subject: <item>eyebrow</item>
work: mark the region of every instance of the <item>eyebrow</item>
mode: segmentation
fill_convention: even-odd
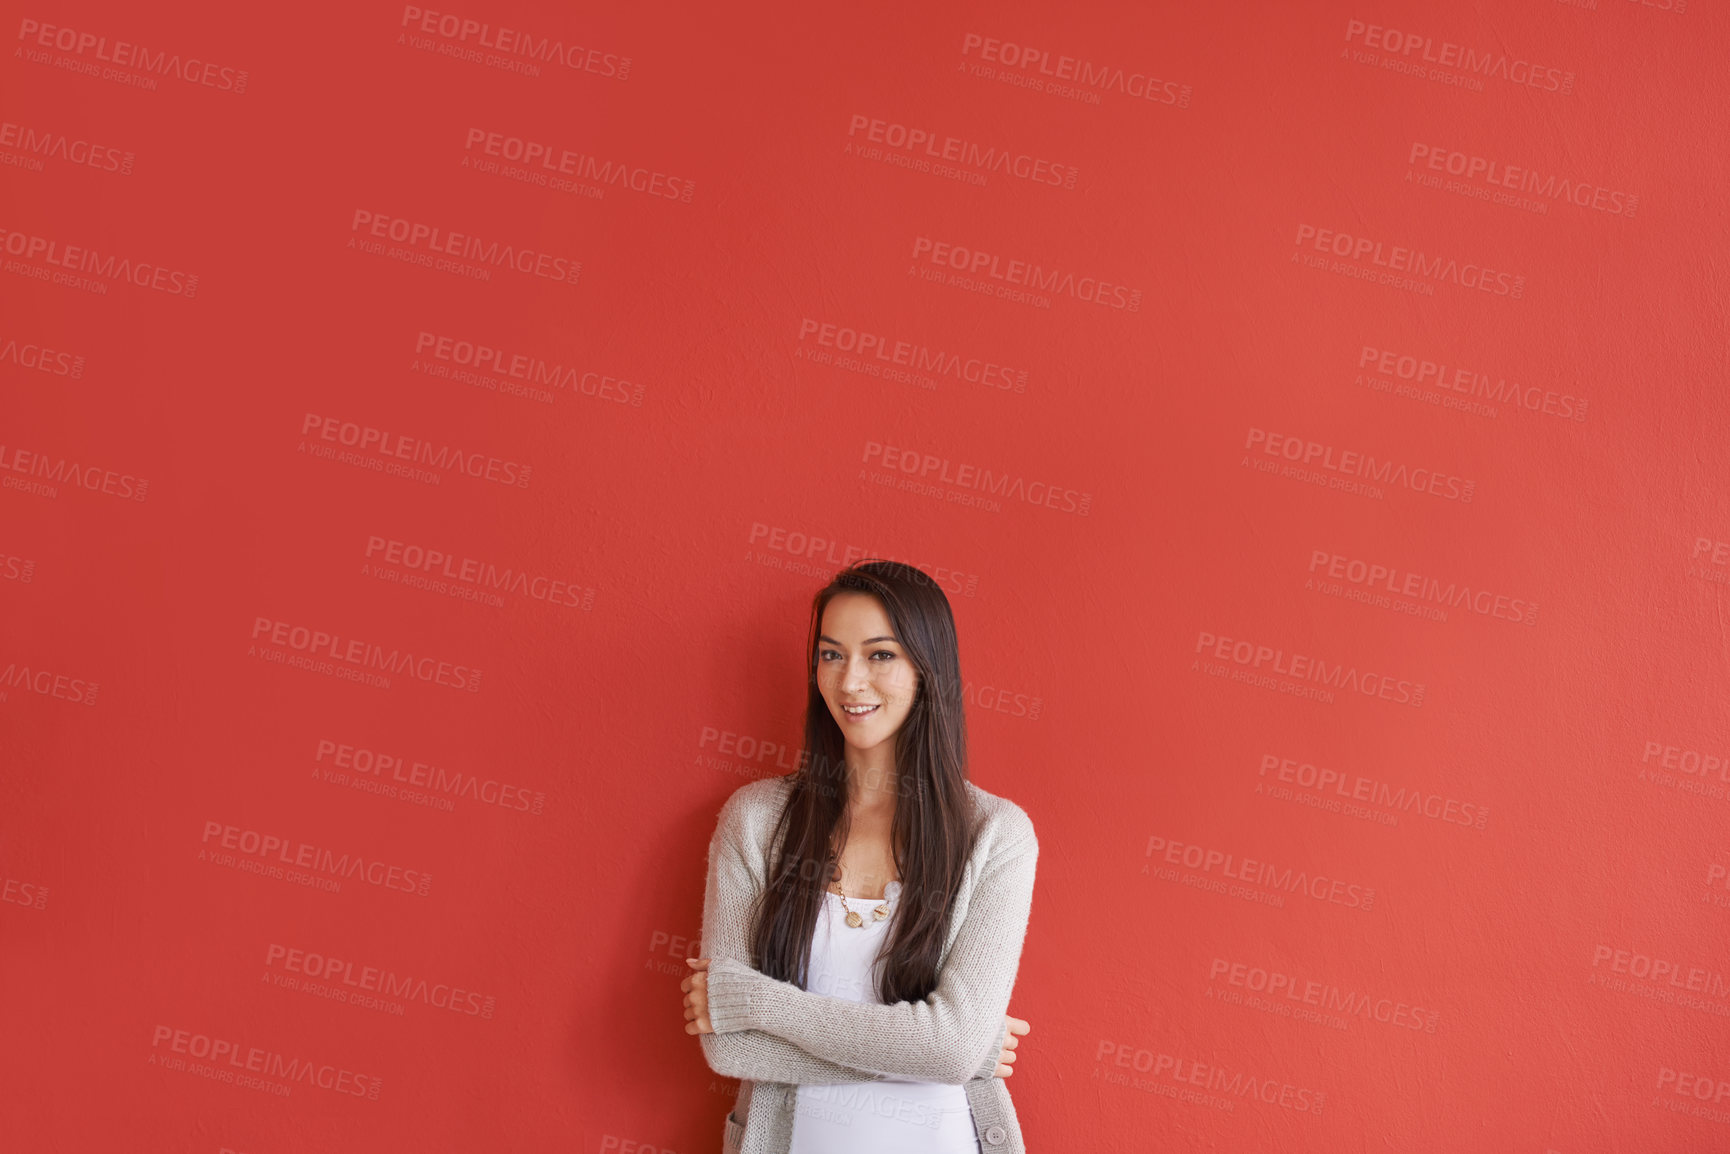
[[[899,644],[898,639],[892,636],[882,636],[867,639],[862,643],[867,645],[882,641],[889,641]],[[826,635],[820,635],[819,640],[826,641],[832,644],[839,645],[842,643],[833,638]]]

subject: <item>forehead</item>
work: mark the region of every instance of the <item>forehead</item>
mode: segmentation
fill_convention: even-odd
[[[840,641],[860,640],[864,638],[892,635],[893,631],[887,612],[877,598],[869,594],[852,591],[847,591],[835,595],[825,607],[819,632]]]

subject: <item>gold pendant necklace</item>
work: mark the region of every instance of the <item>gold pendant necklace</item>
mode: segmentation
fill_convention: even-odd
[[[837,861],[836,867],[837,875],[830,888],[843,902],[843,907],[846,911],[846,922],[850,927],[859,928],[865,924],[862,915],[848,907],[841,885],[840,867]],[[872,912],[874,921],[881,921],[891,913],[887,896]]]

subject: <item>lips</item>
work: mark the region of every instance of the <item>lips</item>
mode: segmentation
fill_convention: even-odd
[[[866,707],[844,704],[842,708],[844,713],[851,718],[861,718],[871,716],[881,708],[880,704],[873,704]]]

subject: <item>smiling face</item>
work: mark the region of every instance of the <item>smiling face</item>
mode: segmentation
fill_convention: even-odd
[[[892,738],[910,713],[919,681],[912,659],[895,635],[886,611],[876,596],[852,591],[835,594],[824,608],[817,644],[815,673],[818,687],[849,748],[863,753]]]

